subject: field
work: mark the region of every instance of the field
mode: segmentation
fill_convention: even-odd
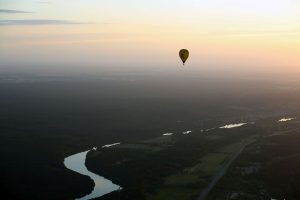
[[[107,176],[123,186],[122,197],[128,197],[134,199],[157,200],[165,199],[184,200],[196,199],[216,175],[237,153],[242,152],[240,156],[231,165],[228,172],[217,184],[209,194],[208,199],[213,200],[226,199],[255,200],[259,199],[268,200],[272,197],[279,199],[288,198],[294,200],[299,198],[298,186],[300,149],[298,143],[300,136],[300,124],[296,121],[280,123],[274,118],[259,120],[254,124],[250,124],[240,128],[224,130],[216,129],[208,132],[196,131],[189,135],[175,134],[171,136],[161,136],[149,139],[121,145],[110,149],[99,150],[98,156],[92,156],[98,152],[90,153],[87,164],[89,168]],[[123,157],[130,158],[123,162],[119,162],[117,167],[107,163],[104,157],[106,153],[117,160]],[[131,153],[118,157],[118,149],[126,149],[130,149]],[[137,158],[134,153],[145,151]],[[92,167],[102,165],[101,170]],[[140,192],[132,194],[132,190]],[[154,150],[148,147],[156,147]],[[130,182],[123,181],[130,179]]]
[[[157,200],[164,199],[168,196],[174,199],[188,200],[196,197],[207,184],[211,181],[214,176],[232,157],[237,152],[255,140],[255,136],[247,134],[259,128],[249,125],[244,127],[228,130],[212,130],[205,133],[201,131],[195,131],[188,135],[184,135],[180,133],[168,136],[160,136],[139,141],[125,143],[109,148],[99,149],[88,154],[87,165],[90,169],[109,178],[124,187],[123,196],[129,196],[133,199],[137,198],[131,192],[132,190],[139,191],[139,198],[150,200]],[[101,169],[97,167],[101,165]]]
[[[230,169],[228,173],[218,184],[210,196],[209,200],[229,199],[246,200],[254,200],[258,199],[267,200],[273,198],[281,200],[283,199],[296,200],[300,198],[299,188],[300,172],[299,174],[300,164],[300,150],[299,146],[300,134],[300,126],[299,121],[293,121],[279,125],[273,126],[273,130],[270,134],[263,137],[247,147]]]

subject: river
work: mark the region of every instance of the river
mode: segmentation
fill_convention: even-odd
[[[121,188],[121,187],[113,183],[109,180],[94,173],[89,171],[85,165],[86,156],[87,154],[90,150],[83,152],[72,155],[64,159],[64,163],[65,167],[80,174],[88,176],[94,181],[95,185],[93,191],[85,196],[80,198],[75,199],[77,200],[87,200],[99,197],[117,190]]]

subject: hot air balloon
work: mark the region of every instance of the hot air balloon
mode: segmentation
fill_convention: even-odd
[[[179,55],[183,63],[183,65],[184,65],[189,56],[189,51],[186,49],[182,49],[179,51]]]

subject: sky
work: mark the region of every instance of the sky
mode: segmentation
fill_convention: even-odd
[[[82,71],[121,70],[177,70],[180,65],[178,51],[183,48],[189,49],[191,55],[187,63],[188,68],[194,70],[202,70],[206,69],[214,71],[227,70],[244,70],[254,71],[258,73],[272,71],[294,73],[300,73],[300,0],[168,0],[63,0],[0,0],[0,70],[18,69],[27,70],[49,70],[53,69]]]

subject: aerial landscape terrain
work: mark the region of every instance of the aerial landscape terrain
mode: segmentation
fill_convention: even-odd
[[[98,199],[116,199],[120,195],[122,199],[197,199],[214,178],[236,154],[240,155],[233,163],[226,174],[213,189],[213,195],[207,194],[207,198],[215,199],[226,198],[226,195],[239,195],[243,198],[254,199],[258,196],[268,200],[272,195],[282,197],[287,194],[292,199],[298,199],[297,178],[293,179],[298,168],[293,164],[297,162],[299,152],[297,134],[299,130],[297,104],[299,96],[293,81],[279,81],[277,86],[268,87],[269,80],[256,81],[261,87],[246,79],[237,81],[244,83],[236,85],[234,79],[198,78],[202,76],[188,75],[180,77],[174,81],[163,75],[150,76],[133,75],[122,77],[95,77],[87,79],[62,77],[16,76],[3,75],[1,81],[1,102],[3,106],[1,114],[1,156],[3,161],[1,165],[1,183],[4,194],[16,199],[74,199],[91,193],[94,185],[92,180],[66,168],[63,162],[67,156],[91,149],[87,154],[86,165],[90,171],[105,177],[121,187],[121,191],[104,195]],[[288,175],[285,169],[291,167],[296,170]],[[270,101],[269,96],[276,95],[276,100]],[[204,85],[210,85],[210,90],[206,91]],[[279,122],[284,117],[293,119]],[[276,168],[270,167],[271,163],[276,163]],[[223,85],[221,81],[228,81],[228,85]],[[271,173],[276,173],[279,177],[274,177]],[[288,177],[284,183],[282,177]],[[287,85],[293,89],[286,90]],[[273,87],[284,88],[274,90]],[[242,90],[248,91],[241,95]],[[227,184],[234,181],[237,184]],[[179,89],[172,89],[176,85]],[[257,182],[262,182],[258,187]],[[280,186],[274,183],[280,182]]]
[[[202,0],[108,0],[0,0],[0,200],[300,200],[300,0],[220,0],[216,1]]]

